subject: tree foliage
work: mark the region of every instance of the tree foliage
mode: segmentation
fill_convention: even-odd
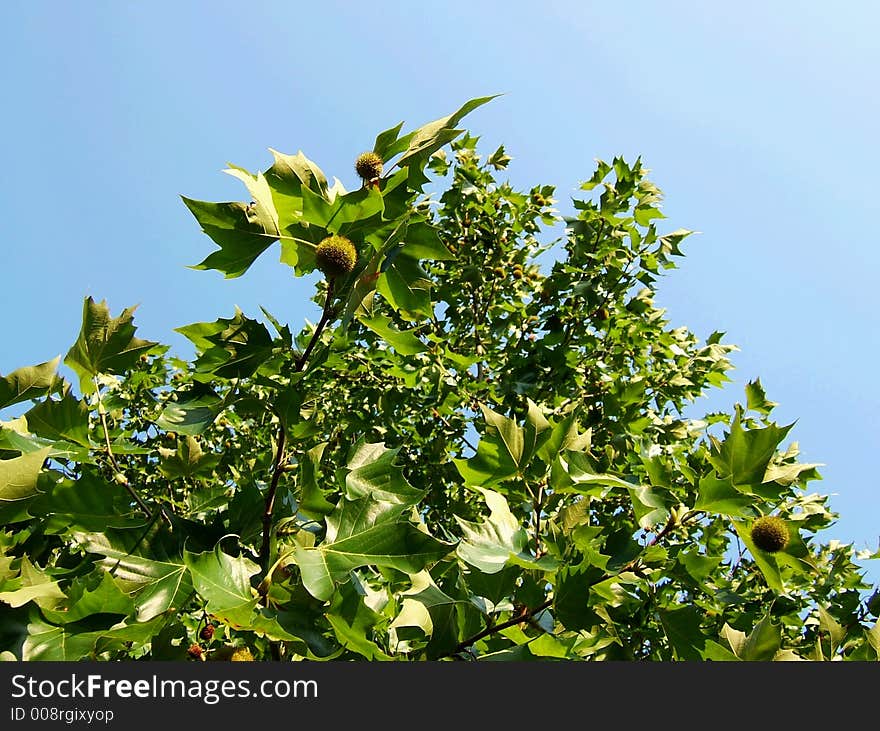
[[[281,262],[297,277],[314,275],[316,319],[295,332],[279,313],[232,311],[214,321],[180,326],[196,353],[189,361],[136,334],[132,308],[114,316],[106,302],[85,299],[82,329],[64,359],[77,381],[65,380],[58,359],[0,376],[0,408],[18,407],[19,416],[0,422],[0,643],[5,657],[29,660],[224,659],[245,646],[257,660],[877,660],[880,654],[879,604],[848,545],[822,537],[835,520],[826,496],[810,491],[819,465],[801,463],[758,379],[747,385],[744,402],[699,420],[684,415],[699,396],[726,384],[733,347],[718,331],[704,339],[669,322],[654,300],[656,281],[680,259],[687,229],[664,231],[660,193],[639,160],[600,162],[573,200],[573,216],[560,215],[551,184],[520,191],[501,179],[511,159],[502,146],[487,156],[458,124],[488,96],[407,134],[400,124],[376,136],[369,175],[350,191],[305,156],[277,153],[266,171],[227,170],[247,187],[246,202],[183,201],[215,246],[197,267],[237,278],[278,242]],[[316,268],[315,249],[328,237],[352,242],[358,257],[327,278]],[[779,516],[789,534],[772,540],[773,553],[757,548],[750,529],[757,517]]]

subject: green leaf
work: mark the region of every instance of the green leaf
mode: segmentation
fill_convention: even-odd
[[[233,626],[248,627],[259,600],[251,586],[250,578],[260,572],[259,566],[242,556],[234,557],[222,551],[219,542],[214,550],[197,554],[184,551],[183,560],[192,578],[192,585],[201,598],[206,601],[205,612]]]
[[[527,396],[527,413],[522,432],[523,440],[522,451],[517,462],[521,471],[525,469],[551,435],[551,426],[540,408]]]
[[[473,457],[466,459],[453,459],[454,464],[467,485],[490,487],[513,477],[517,474],[517,467],[507,451],[497,436],[484,435],[477,445],[477,452]]]
[[[523,466],[522,460],[524,449],[524,437],[523,430],[517,425],[515,421],[496,412],[481,404],[483,416],[489,426],[494,428],[507,455],[520,471]]]
[[[828,633],[828,637],[830,641],[830,650],[829,655],[833,656],[841,646],[846,636],[846,629],[838,623],[834,617],[822,606],[818,606],[819,626],[821,630]]]
[[[575,452],[567,452],[564,459],[559,457],[554,464],[559,466],[557,470],[557,478],[559,474],[559,468],[564,472],[565,479],[559,482],[558,487],[560,491],[581,493],[587,495],[600,495],[604,493],[606,488],[622,488],[628,490],[638,486],[615,475],[596,472],[590,459],[585,453]]]
[[[305,188],[314,192],[327,199],[327,178],[317,165],[300,151],[295,155],[284,154],[270,148],[268,149],[274,158],[274,163],[264,175],[273,193],[273,199],[277,210],[286,218],[292,218],[302,211],[302,189]]]
[[[262,206],[250,206],[240,202],[230,202],[216,203],[191,199],[182,196],[183,201],[200,225],[203,231],[221,249],[210,254],[200,264],[191,267],[198,270],[213,269],[222,272],[226,278],[236,278],[242,276],[253,263],[280,236],[274,219]]]
[[[223,171],[244,183],[253,201],[249,206],[251,218],[266,224],[271,224],[269,231],[280,233],[278,215],[275,208],[271,190],[266,179],[262,173],[254,175],[239,166],[230,165],[230,168]]]
[[[781,639],[781,628],[777,625],[773,625],[769,615],[765,615],[748,636],[736,630],[725,624],[722,630],[722,636],[728,643],[733,653],[742,661],[761,662],[772,661],[780,649]]]
[[[400,131],[404,123],[402,120],[399,124],[382,132],[378,135],[374,144],[373,150],[383,161],[387,161],[396,154],[398,154],[403,148],[394,151],[394,146],[398,139]]]
[[[476,615],[478,611],[474,605],[467,601],[453,598],[440,589],[426,570],[411,576],[412,586],[401,594],[402,605],[400,611],[389,627],[398,638],[402,639],[408,636],[407,629],[414,629],[430,639],[426,651],[429,659],[435,659],[456,646],[460,640],[459,625],[459,612],[467,612]]]
[[[365,566],[389,567],[408,573],[417,573],[448,554],[452,546],[434,538],[414,524],[406,522],[387,522],[361,531],[356,531],[344,539],[311,548],[294,547],[296,563],[299,567],[305,587],[316,599],[327,600],[332,596],[335,586],[345,580],[351,570]]]
[[[57,481],[44,493],[38,496],[29,506],[29,514],[46,519],[45,530],[47,534],[62,533],[68,530],[100,532],[108,528],[121,528],[143,526],[147,519],[133,507],[130,495],[118,484],[105,482],[101,477],[85,471],[76,481],[70,480]]]
[[[382,442],[377,443],[360,443],[356,445],[348,462],[349,471],[345,478],[346,497],[353,500],[363,497],[369,497],[376,501],[409,505],[414,505],[424,496],[424,492],[416,489],[405,479],[402,468],[393,464],[400,449],[388,449]]]
[[[673,649],[678,660],[695,661],[703,659],[707,637],[702,632],[700,628],[702,619],[702,612],[695,607],[687,606],[679,608],[659,610],[658,614],[664,631]]]
[[[577,565],[564,565],[558,570],[554,579],[554,614],[567,629],[575,631],[585,630],[598,623],[598,617],[589,605],[589,597],[590,587],[601,579],[605,572],[587,562]]]
[[[27,500],[38,493],[37,480],[45,460],[51,450],[47,447],[9,460],[0,460],[0,507],[4,507],[4,504]]]
[[[191,388],[186,392],[175,394],[175,399],[166,401],[162,411],[156,421],[157,426],[165,430],[175,432],[180,434],[196,436],[204,432],[215,420],[224,407],[226,402],[209,386],[198,382],[193,382]]]
[[[425,221],[413,221],[408,224],[404,238],[403,254],[415,259],[426,259],[438,261],[445,260],[454,260],[455,256],[443,243],[436,228]]]
[[[432,154],[464,131],[454,128],[462,118],[477,108],[487,103],[500,95],[494,95],[470,100],[454,113],[423,126],[407,136],[407,146],[397,163],[401,167],[406,166],[423,165]]]
[[[0,592],[0,601],[14,607],[19,607],[32,601],[43,609],[52,609],[65,599],[65,595],[56,582],[51,579],[47,574],[32,564],[26,555],[21,558],[19,579],[7,582],[2,586],[6,587],[8,583],[18,586],[13,589],[8,589]]]
[[[127,531],[109,530],[101,533],[83,533],[75,535],[76,540],[86,551],[104,556],[100,564],[117,579],[130,584],[133,588],[138,622],[144,622],[171,610],[178,610],[194,590],[183,558],[171,551],[158,540],[145,541],[146,535],[144,531]],[[143,543],[150,556],[140,555],[134,552]]]
[[[327,500],[317,481],[317,473],[327,442],[319,444],[307,451],[299,461],[299,481],[300,493],[299,506],[301,511],[309,517],[318,517],[332,513],[336,506]]]
[[[744,430],[741,423],[741,413],[738,408],[728,433],[720,445],[716,441],[709,453],[709,460],[718,472],[720,478],[730,477],[733,485],[760,485],[763,481],[766,470],[779,445],[793,426],[793,424],[782,428],[772,425],[762,428]]]
[[[353,500],[341,499],[326,519],[326,532],[325,541],[329,543],[350,537],[369,528],[383,524],[399,522],[406,519],[404,513],[411,513],[412,507],[405,503],[380,502],[369,497]]]
[[[636,486],[628,488],[635,516],[640,527],[644,529],[649,529],[668,520],[670,514],[661,496],[655,492],[651,486]]]
[[[578,428],[578,410],[573,410],[557,423],[552,425],[551,432],[537,452],[538,456],[547,464],[552,464],[555,459],[561,452],[566,451],[580,452],[588,450],[591,443],[591,431],[581,433]]]
[[[134,612],[134,604],[130,596],[121,589],[110,574],[102,572],[98,584],[90,590],[84,582],[74,582],[68,592],[62,605],[52,610],[43,609],[43,616],[50,622],[57,625],[76,622],[94,615],[114,615],[125,618]]]
[[[205,373],[212,373],[221,378],[246,378],[254,374],[273,353],[273,340],[267,328],[261,323],[245,316],[239,308],[235,306],[235,314],[231,319],[220,318],[214,323],[196,323],[175,329],[203,350],[196,362],[196,370]]]
[[[489,517],[480,524],[469,522],[455,515],[463,535],[456,550],[458,556],[468,564],[487,574],[492,574],[502,570],[509,562],[526,568],[541,570],[549,570],[555,566],[555,562],[548,556],[536,560],[528,551],[528,534],[511,512],[504,496],[497,492],[476,485],[474,489],[482,494],[490,511]]]
[[[738,657],[728,649],[712,640],[707,640],[705,646],[703,653],[703,659],[706,660],[724,662],[739,661]]]
[[[428,318],[432,311],[431,292],[431,281],[416,259],[399,253],[383,270],[376,283],[376,288],[389,303],[405,320],[418,321]]]
[[[746,384],[745,389],[747,400],[747,408],[765,415],[769,414],[778,404],[767,399],[765,391],[759,379],[756,379]]]
[[[168,479],[197,477],[210,475],[222,459],[222,455],[210,453],[205,454],[195,437],[188,435],[178,441],[176,450],[159,449],[163,458],[159,464],[159,470]]]
[[[57,378],[56,372],[60,361],[60,356],[50,361],[34,366],[24,367],[16,370],[4,377],[0,375],[0,410],[14,404],[44,395],[53,388]]]
[[[80,446],[89,447],[89,410],[87,406],[72,395],[69,389],[65,389],[60,400],[48,398],[32,407],[25,415],[29,430],[36,435],[50,440],[71,442]]]
[[[708,474],[700,479],[697,499],[694,505],[694,510],[703,510],[712,513],[734,517],[741,517],[749,514],[749,507],[756,502],[755,497],[743,494],[733,485],[731,477],[720,479]]]
[[[355,227],[350,226],[382,214],[385,207],[385,199],[378,189],[371,187],[366,187],[337,196],[330,202],[306,189],[303,190],[303,208],[302,219],[307,223],[325,230],[330,233],[353,234]]]
[[[64,362],[80,376],[80,388],[83,393],[92,393],[96,390],[92,378],[99,374],[120,374],[135,365],[140,355],[158,344],[134,337],[133,313],[136,308],[126,308],[118,318],[112,318],[105,300],[97,304],[91,296],[84,300],[81,330],[77,340],[67,353]]]
[[[391,318],[378,314],[371,317],[359,317],[360,322],[377,334],[402,355],[411,355],[427,351],[427,346],[416,336],[412,330],[401,331],[393,327]]]
[[[22,648],[22,659],[26,661],[39,661],[70,662],[81,660],[92,653],[98,638],[97,634],[93,632],[76,632],[47,623],[35,615],[34,620],[28,626],[28,637],[25,641]]]
[[[371,661],[389,661],[395,659],[383,651],[370,637],[376,624],[383,620],[382,616],[366,605],[359,582],[353,580],[339,588],[325,616],[330,624],[339,643],[348,650],[356,653]]]

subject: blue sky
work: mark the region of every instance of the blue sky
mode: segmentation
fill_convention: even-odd
[[[875,549],[880,535],[880,498],[873,465],[880,444],[875,367],[879,355],[875,299],[878,264],[875,175],[880,166],[876,129],[880,100],[877,84],[880,7],[876,3],[774,2],[440,2],[166,2],[9,2],[2,6],[0,79],[6,100],[0,126],[4,174],[0,177],[3,337],[0,347],[0,374],[65,353],[77,334],[83,296],[107,299],[113,313],[136,303],[139,334],[189,352],[174,326],[231,315],[235,304],[255,316],[260,305],[293,324],[316,315],[306,306],[311,281],[294,281],[272,254],[265,256],[240,280],[188,269],[213,249],[177,196],[238,201],[241,184],[220,172],[229,161],[256,171],[270,165],[269,147],[292,153],[300,149],[353,188],[351,161],[382,130],[404,119],[412,127],[453,111],[466,99],[504,91],[504,95],[465,120],[489,149],[503,142],[514,159],[508,174],[513,185],[554,184],[563,211],[569,195],[592,171],[595,158],[640,156],[665,194],[666,225],[701,231],[687,242],[681,267],[661,283],[659,301],[675,325],[687,325],[703,338],[717,328],[742,349],[734,355],[734,384],[697,405],[700,410],[731,407],[747,381],[760,376],[782,424],[798,420],[791,436],[801,444],[803,460],[825,464],[815,490],[830,494],[841,519],[824,537]],[[880,582],[876,564],[868,576]]]

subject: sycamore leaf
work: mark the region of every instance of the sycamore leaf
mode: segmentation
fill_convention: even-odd
[[[118,318],[112,318],[105,300],[97,304],[91,296],[84,300],[81,330],[77,340],[67,353],[64,362],[80,376],[80,388],[83,393],[92,393],[96,390],[92,379],[99,374],[119,374],[133,366],[141,354],[151,349],[157,343],[140,339],[134,336],[136,329],[133,323],[134,307],[125,309]]]
[[[344,581],[351,570],[364,566],[390,567],[407,573],[417,573],[442,558],[450,552],[452,545],[438,540],[411,522],[387,522],[354,532],[346,538],[332,543],[326,543],[314,548],[295,547],[295,561],[300,570],[305,588],[318,600],[327,600],[332,596],[335,585]]]
[[[492,490],[477,486],[473,488],[482,494],[490,511],[488,518],[481,523],[474,523],[455,516],[463,534],[462,539],[457,548],[457,554],[463,561],[487,574],[492,574],[502,570],[509,562],[527,568],[542,570],[551,569],[556,563],[548,556],[536,560],[528,550],[528,534],[512,513],[504,496]]]
[[[211,453],[204,453],[195,437],[187,435],[182,439],[178,440],[177,449],[173,450],[160,448],[160,453],[163,458],[159,465],[159,469],[162,474],[170,479],[181,478],[197,477],[210,475],[222,459],[222,455]]]
[[[251,586],[250,579],[260,571],[259,566],[242,556],[234,557],[222,551],[219,542],[214,550],[197,554],[184,551],[183,558],[192,579],[193,587],[206,602],[205,611],[210,614],[235,627],[249,627],[259,600]]]
[[[722,442],[713,439],[713,446],[709,454],[709,460],[718,472],[720,478],[730,478],[734,486],[760,485],[764,480],[765,472],[779,445],[794,425],[779,427],[775,425],[753,429],[743,429],[741,418],[741,412],[738,408],[729,431]]]
[[[7,460],[0,460],[0,507],[4,504],[28,499],[37,494],[37,480],[45,460],[51,449],[47,447],[36,451],[24,454],[19,457]]]
[[[53,387],[57,378],[56,372],[60,361],[60,356],[50,361],[34,366],[24,367],[16,370],[6,376],[0,376],[0,410],[8,406],[44,395]]]
[[[20,573],[18,579],[6,583],[17,585],[17,588],[4,590],[0,594],[0,601],[14,607],[19,607],[31,601],[45,609],[52,609],[65,599],[65,595],[56,582],[40,569],[32,564],[26,555],[21,558]]]
[[[221,249],[210,254],[200,263],[191,268],[202,270],[213,269],[223,273],[227,279],[241,277],[258,257],[279,238],[279,233],[276,222],[271,213],[262,206],[251,206],[241,202],[226,202],[218,203],[194,200],[186,197],[181,198],[200,225],[203,231]]]
[[[38,436],[49,440],[70,442],[85,447],[89,447],[89,409],[85,404],[74,397],[69,388],[64,390],[61,398],[57,400],[50,397],[38,403],[25,414],[29,431]]]
[[[424,496],[423,492],[415,489],[404,477],[402,468],[393,463],[400,449],[388,449],[382,442],[377,443],[359,443],[353,450],[347,466],[349,471],[345,478],[346,496],[352,500],[363,497],[369,497],[376,501],[414,505]]]

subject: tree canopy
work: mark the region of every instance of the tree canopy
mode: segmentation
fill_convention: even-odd
[[[403,134],[403,122],[377,135],[371,150],[353,151],[351,191],[304,155],[271,151],[272,164],[260,173],[233,166],[226,171],[246,186],[245,201],[182,200],[214,246],[195,268],[240,278],[265,252],[276,251],[293,276],[314,278],[315,321],[293,328],[282,313],[235,311],[177,328],[194,346],[191,360],[137,334],[132,307],[114,315],[107,302],[85,298],[81,331],[62,360],[76,378],[63,377],[60,358],[0,376],[0,408],[17,407],[21,415],[0,423],[0,649],[8,660],[231,660],[317,660],[878,660],[880,596],[867,584],[850,545],[823,537],[836,518],[827,496],[811,491],[820,466],[802,463],[759,379],[747,384],[742,402],[698,420],[685,415],[700,396],[729,382],[733,346],[717,331],[704,339],[669,321],[655,302],[657,279],[676,267],[690,231],[665,226],[660,192],[639,160],[600,161],[573,200],[573,215],[560,214],[553,184],[518,190],[502,178],[511,159],[502,146],[489,154],[459,123],[488,98],[472,99],[452,114]]]

